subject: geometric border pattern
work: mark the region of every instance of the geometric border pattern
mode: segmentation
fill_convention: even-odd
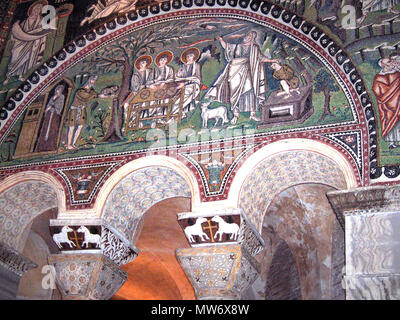
[[[337,143],[346,149],[350,154],[357,164],[358,169],[361,177],[363,176],[362,167],[362,149],[361,132],[359,131],[353,131],[349,132],[345,132],[326,134],[322,135],[328,138]],[[340,139],[340,137],[344,137],[346,136],[351,136],[355,137],[355,145],[353,148],[351,144],[354,142],[348,143],[346,142],[346,138],[345,140]]]
[[[87,165],[70,167],[60,168],[54,169],[63,179],[67,185],[70,196],[71,201],[71,205],[84,204],[89,204],[92,200],[98,189],[104,179],[112,169],[121,162],[110,162],[108,163],[103,163],[91,165]],[[65,173],[65,171],[69,171],[79,169],[85,169],[89,168],[102,167],[108,165],[109,166],[103,173],[101,177],[96,180],[96,183],[88,198],[84,200],[75,200],[75,198],[72,185],[68,177]]]

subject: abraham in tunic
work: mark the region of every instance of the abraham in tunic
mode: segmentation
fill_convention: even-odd
[[[391,143],[390,147],[395,147],[394,142],[400,142],[400,70],[387,58],[381,60],[380,64],[383,70],[375,76],[372,89],[377,99],[378,109],[381,121],[381,130],[383,139]]]
[[[52,96],[46,106],[44,114],[44,119],[43,123],[38,139],[35,149],[35,152],[54,151],[57,149],[57,144],[59,128],[61,123],[62,113],[64,106],[65,96],[62,94],[64,90],[64,85],[60,85],[56,87],[54,96]]]
[[[6,83],[12,76],[18,76],[21,80],[23,75],[27,73],[34,66],[41,61],[45,47],[47,36],[55,30],[49,29],[44,29],[42,25],[42,18],[41,13],[43,6],[47,4],[47,1],[35,2],[28,10],[28,18],[21,22],[18,21],[14,23],[11,29],[11,40],[12,44],[11,55],[11,60],[8,66]]]
[[[250,118],[256,121],[260,120],[254,116],[259,108],[260,103],[265,100],[266,86],[266,77],[265,62],[277,62],[279,61],[269,59],[263,55],[256,41],[257,32],[253,31],[244,36],[242,43],[236,44],[227,43],[220,37],[217,38],[225,50],[225,58],[228,62],[226,67],[206,94],[204,98],[230,104],[230,107],[234,114],[234,117],[231,122],[235,124],[240,112],[251,112]]]

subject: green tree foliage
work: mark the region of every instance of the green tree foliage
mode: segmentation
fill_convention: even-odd
[[[317,74],[314,79],[314,92],[317,93],[323,92],[325,98],[324,105],[324,110],[322,115],[319,121],[323,121],[327,115],[334,116],[330,110],[330,104],[331,92],[336,92],[340,90],[340,89],[332,75],[325,70],[326,69],[321,69]]]

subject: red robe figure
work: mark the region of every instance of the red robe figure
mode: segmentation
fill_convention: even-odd
[[[397,64],[389,58],[385,58],[380,61],[380,65],[383,70],[375,76],[372,89],[377,99],[378,109],[381,121],[381,129],[383,140],[390,142],[389,148],[397,147],[396,142],[400,142],[400,71]]]

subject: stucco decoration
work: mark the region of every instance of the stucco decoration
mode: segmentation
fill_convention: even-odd
[[[26,228],[32,220],[39,214],[51,208],[57,207],[57,197],[55,191],[46,183],[35,181],[28,181],[17,184],[8,189],[0,195],[0,241],[17,250],[22,251],[27,237]]]
[[[149,167],[135,171],[124,178],[119,182],[109,195],[107,199],[104,207],[102,216],[104,224],[111,230],[132,243],[136,240],[135,235],[138,235],[136,231],[140,229],[142,216],[149,208],[158,202],[169,198],[178,197],[190,197],[191,195],[189,187],[183,178],[171,169],[163,167]]]
[[[255,225],[257,229],[261,230],[263,220],[265,211],[275,196],[285,189],[296,184],[309,183],[319,183],[328,185],[338,189],[346,189],[346,183],[345,178],[335,162],[324,156],[318,153],[298,150],[299,151],[283,152],[269,158],[258,165],[246,179],[241,189],[239,200],[239,207],[243,210],[250,221]]]

